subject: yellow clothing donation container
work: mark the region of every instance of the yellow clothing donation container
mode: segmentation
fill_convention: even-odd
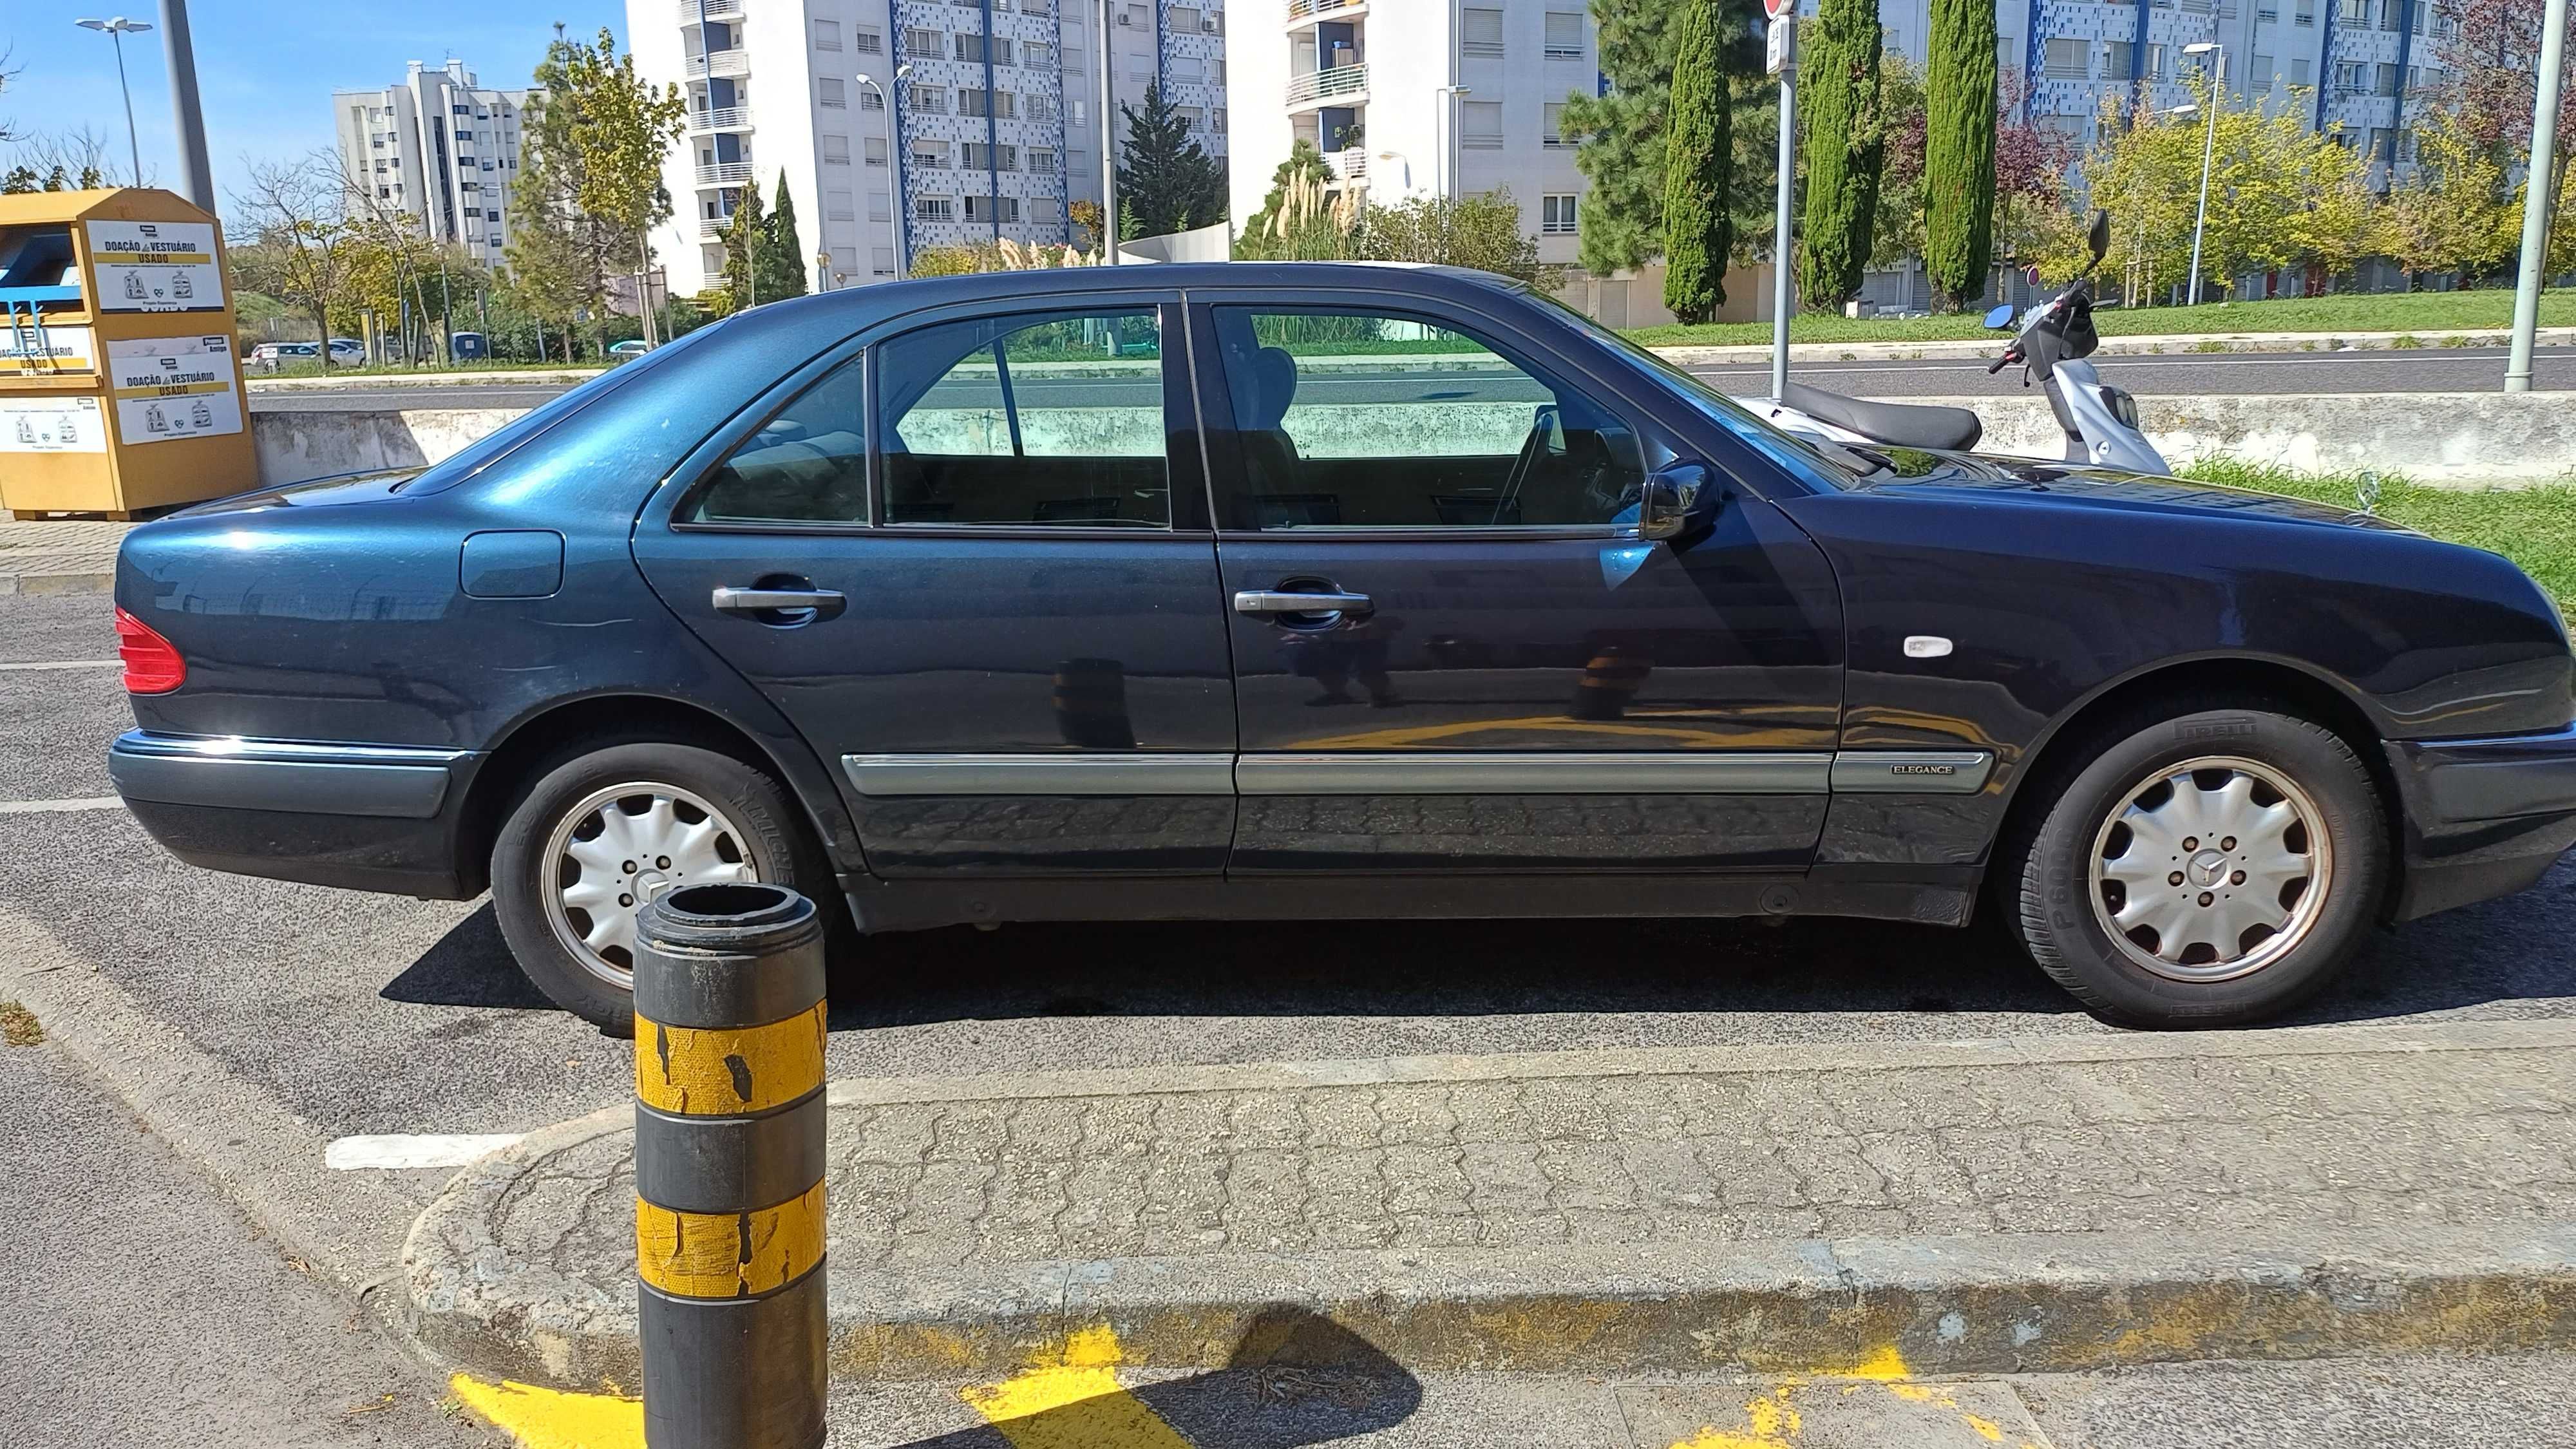
[[[166,190],[124,189],[0,195],[0,467],[0,505],[22,517],[51,512],[101,514],[121,519],[147,510],[256,488],[257,469],[218,222]]]

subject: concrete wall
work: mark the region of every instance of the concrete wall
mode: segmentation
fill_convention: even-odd
[[[2142,397],[2142,420],[2158,450],[2176,463],[2218,453],[2307,472],[2376,469],[2439,484],[2539,480],[2576,473],[2576,393]],[[420,465],[444,458],[518,415],[507,408],[365,412],[254,412],[253,431],[263,482],[272,486],[340,473]],[[1337,456],[1507,451],[1528,428],[1528,402],[1495,402],[1396,407],[1360,405],[1297,408],[1291,429]],[[1160,444],[1160,418],[1152,409],[1089,409],[1041,415],[1079,430],[1055,437],[1035,418],[1026,442],[1039,450],[1147,452]],[[2036,395],[1904,400],[1971,407],[1986,421],[1986,451],[2049,458],[2062,456],[2062,442],[2044,400]],[[917,415],[909,429],[917,446],[1007,450],[1007,431],[998,413],[959,409]]]

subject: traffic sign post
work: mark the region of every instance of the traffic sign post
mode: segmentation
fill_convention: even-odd
[[[1772,396],[1782,399],[1788,380],[1790,321],[1793,305],[1791,262],[1793,247],[1793,202],[1796,159],[1795,92],[1797,0],[1763,0],[1769,21],[1767,40],[1767,69],[1779,78],[1780,92],[1774,260],[1774,314],[1772,376]]]

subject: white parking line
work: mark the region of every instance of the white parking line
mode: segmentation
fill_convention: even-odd
[[[2359,359],[2369,362],[2414,364],[2427,362],[2494,363],[2503,360],[2498,354],[2468,355],[2447,351],[2405,350],[2344,353],[2304,353],[2225,356],[2187,355],[2119,354],[2102,357],[2104,365],[2120,369],[2151,367],[2279,366]],[[1796,364],[1801,368],[1848,374],[1918,372],[1985,372],[1988,364],[1974,361],[1951,363],[1925,361],[1887,365],[1823,362]],[[1696,374],[1742,373],[1767,375],[1767,363],[1724,363],[1695,365],[1687,369]]]
[[[0,663],[0,671],[53,671],[113,669],[122,667],[122,660],[86,660],[82,661],[44,661]]]
[[[66,813],[95,810],[123,809],[124,802],[119,796],[112,796],[28,801],[0,802],[0,815],[48,813]]]
[[[324,1166],[338,1170],[388,1170],[462,1166],[521,1141],[524,1134],[378,1134],[341,1137],[327,1144],[324,1154]]]

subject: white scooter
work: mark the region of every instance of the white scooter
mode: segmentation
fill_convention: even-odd
[[[2036,376],[2066,437],[2065,461],[2167,476],[2172,470],[2141,430],[2136,402],[2128,392],[2103,382],[2088,358],[2100,345],[2093,321],[2092,274],[2109,248],[2108,212],[2096,212],[2088,237],[2092,265],[2055,298],[2026,310],[2012,340],[1988,369],[1991,374],[2017,362],[2025,367],[2024,386]],[[1827,441],[1946,451],[1972,451],[1983,435],[1977,414],[1964,408],[1869,402],[1790,382],[1781,397],[1748,404],[1781,428]],[[1999,330],[2014,325],[2009,303],[1987,313],[1984,325]]]

